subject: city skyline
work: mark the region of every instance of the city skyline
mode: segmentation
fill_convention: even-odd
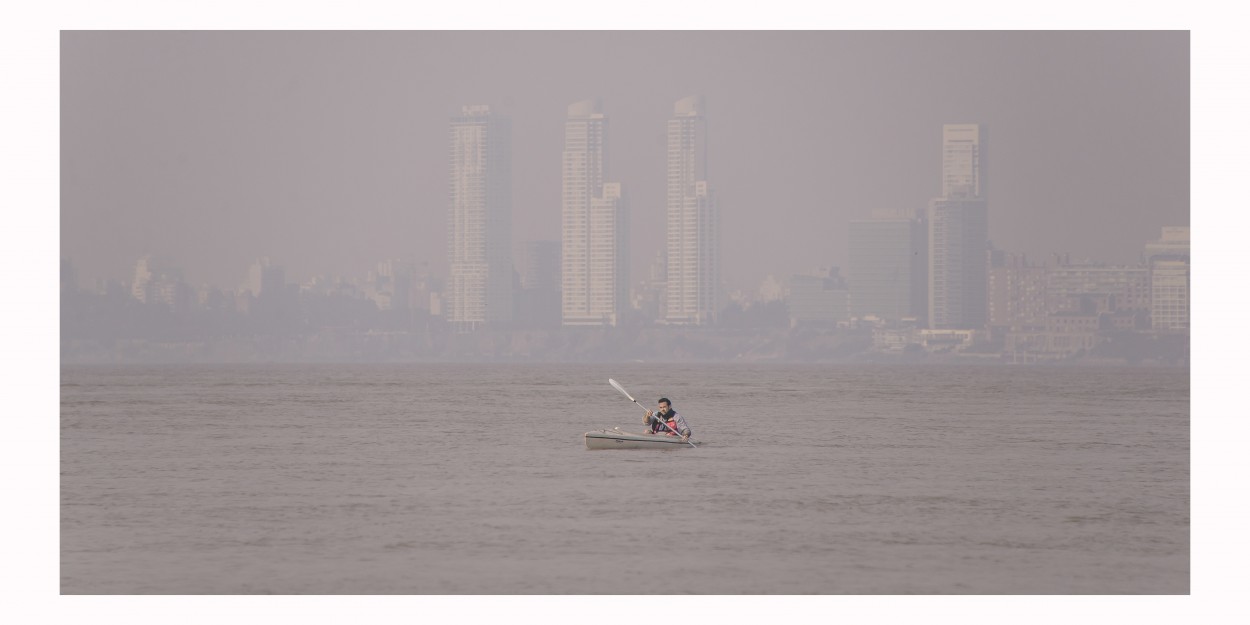
[[[560,327],[633,325],[715,326],[720,315],[769,303],[770,275],[757,292],[727,294],[718,282],[718,229],[715,202],[706,178],[707,140],[704,99],[693,95],[677,101],[668,124],[669,213],[668,247],[657,255],[650,277],[630,288],[624,275],[626,206],[620,182],[607,182],[608,122],[597,99],[569,104],[565,132],[563,241],[527,240],[516,265],[509,259],[510,122],[483,105],[467,105],[451,120],[450,291],[443,293],[425,263],[418,275],[412,262],[397,258],[379,263],[366,282],[340,280],[331,290],[372,301],[378,311],[390,313],[391,330],[428,332],[442,319],[457,334],[478,331],[549,330]],[[1152,339],[1189,332],[1190,239],[1188,226],[1163,226],[1159,239],[1143,243],[1140,263],[1134,266],[1070,261],[1069,255],[1055,255],[1055,265],[1030,263],[1024,253],[996,248],[988,237],[987,128],[979,124],[943,125],[942,196],[931,200],[927,211],[874,210],[871,219],[853,221],[849,231],[850,281],[834,266],[791,275],[780,295],[792,328],[873,328],[873,351],[888,353],[903,347],[920,347],[985,353],[997,349],[1014,361],[1091,353],[1123,332]],[[265,256],[254,262],[238,294],[206,288],[193,289],[169,260],[149,254],[138,259],[131,283],[82,291],[72,262],[62,258],[62,289],[71,299],[128,290],[133,300],[185,316],[192,308],[250,313],[254,304],[273,312],[283,300],[289,313],[302,292],[328,294],[319,278],[288,290],[284,268]]]
[[[1042,264],[1010,251],[987,249],[988,270],[981,287],[988,316],[982,327],[930,326],[915,306],[916,290],[924,281],[897,281],[891,276],[917,269],[899,259],[926,246],[922,220],[884,212],[865,222],[865,245],[849,282],[834,267],[763,282],[757,294],[734,293],[714,326],[694,328],[669,324],[644,295],[622,319],[621,328],[561,328],[555,241],[529,241],[524,252],[528,261],[514,283],[517,312],[512,324],[488,323],[470,329],[481,334],[469,335],[449,319],[443,303],[443,280],[403,260],[382,261],[365,279],[318,279],[298,284],[285,281],[283,268],[267,258],[256,259],[238,292],[191,287],[167,260],[144,255],[136,263],[134,284],[115,282],[92,289],[76,288],[76,268],[64,259],[61,264],[62,362],[467,362],[484,360],[522,362],[637,362],[645,360],[737,362],[873,362],[1112,364],[1185,364],[1189,359],[1190,305],[1189,227],[1164,227],[1156,240],[1143,242],[1145,261],[1131,266],[1083,263],[1058,254]],[[866,311],[851,305],[867,294]]]
[[[688,356],[683,328],[703,329],[701,357],[759,360],[829,358],[988,358],[1014,363],[1095,359],[1128,362],[1188,359],[1190,246],[1188,226],[1162,226],[1158,239],[1141,243],[1140,262],[1133,266],[1094,264],[1056,255],[1053,266],[1029,263],[1026,254],[996,247],[989,237],[988,128],[980,123],[943,125],[941,196],[931,199],[927,211],[873,210],[872,219],[852,221],[846,237],[851,252],[850,281],[831,265],[793,274],[777,287],[780,309],[766,293],[774,281],[771,274],[756,293],[727,293],[720,281],[719,213],[707,172],[709,138],[704,97],[678,99],[666,127],[668,184],[666,247],[657,254],[647,279],[627,286],[627,206],[620,182],[608,182],[608,121],[596,99],[568,105],[563,158],[563,241],[530,240],[521,247],[522,263],[511,260],[511,122],[485,105],[465,105],[451,121],[448,229],[451,269],[446,292],[429,270],[402,259],[383,260],[365,281],[318,281],[305,285],[287,284],[284,268],[265,256],[254,263],[239,294],[191,288],[168,259],[145,255],[136,263],[133,283],[89,291],[79,290],[73,262],[62,259],[63,333],[72,357],[152,357],[154,352],[208,359],[223,345],[231,353],[269,353],[263,337],[287,337],[299,357],[336,358],[344,352],[406,358],[625,358],[662,355],[642,333],[655,329],[678,341],[668,357]],[[553,333],[576,326],[624,329],[618,333]],[[146,315],[155,323],[147,332],[135,330],[133,320]],[[486,342],[447,338],[486,330]]]
[[[458,42],[519,46],[500,66],[547,70],[554,44],[593,38],[594,32],[550,35],[507,33],[318,34],[66,33],[62,37],[63,94],[62,253],[82,269],[84,281],[129,275],[137,252],[177,258],[189,282],[230,286],[257,256],[280,258],[294,281],[337,272],[362,273],[380,258],[408,258],[446,276],[446,147],[428,131],[464,102],[483,102],[513,119],[516,174],[512,244],[560,237],[560,110],[594,93],[614,112],[613,177],[627,184],[631,210],[631,275],[646,276],[664,231],[663,123],[676,99],[697,92],[715,103],[706,117],[713,130],[709,171],[721,201],[724,276],[731,291],[820,266],[848,266],[848,224],[879,208],[922,209],[942,182],[936,146],[941,124],[976,121],[994,129],[994,207],[989,233],[995,246],[1040,258],[1056,252],[1115,263],[1135,262],[1145,241],[1165,225],[1188,225],[1188,33],[830,33],[756,34],[758,63],[725,49],[746,34],[637,33],[613,35],[602,50],[624,45],[641,52],[633,62],[611,61],[596,80],[557,80],[543,93],[521,91],[503,69],[483,66],[472,78],[436,67],[423,51]],[[658,54],[688,52],[693,73],[658,78],[639,69]],[[363,71],[350,76],[339,70],[350,63],[379,71],[410,67],[428,89]],[[839,91],[801,81],[799,71],[818,58],[825,76],[842,79]],[[333,49],[341,60],[319,79],[305,70]],[[944,87],[934,66],[961,66],[961,84]],[[845,67],[851,52],[875,59],[870,67]],[[364,118],[344,115],[366,103],[379,111]],[[157,44],[169,49],[166,60],[147,53]],[[250,52],[249,65],[227,43]],[[1038,49],[1054,51],[1046,60],[1033,58]],[[272,86],[264,81],[268,75],[288,76]],[[180,62],[195,70],[173,76]],[[207,109],[209,91],[222,95]]]

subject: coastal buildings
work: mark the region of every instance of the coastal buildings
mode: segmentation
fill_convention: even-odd
[[[715,281],[705,279],[717,266],[716,202],[706,179],[706,128],[700,99],[681,101],[668,125],[668,204],[661,202],[658,183],[647,211],[671,226],[646,238],[665,242],[635,285],[632,307],[622,324],[628,224],[624,188],[608,178],[608,122],[596,100],[570,105],[564,128],[562,228],[520,245],[516,272],[507,258],[508,191],[507,123],[484,107],[467,107],[451,126],[450,272],[458,290],[406,259],[382,262],[365,279],[330,274],[286,285],[282,268],[263,257],[251,265],[237,290],[202,289],[199,299],[180,296],[175,274],[150,257],[135,265],[133,280],[88,294],[76,288],[73,272],[66,272],[66,301],[79,308],[70,319],[75,336],[201,341],[209,354],[213,341],[255,337],[303,338],[305,354],[353,358],[364,352],[388,358],[597,359],[701,358],[748,359],[963,358],[987,362],[1084,361],[1179,362],[1187,358],[1189,319],[1189,232],[1187,227],[1164,227],[1158,240],[1130,245],[1129,258],[1144,250],[1139,263],[1115,265],[1057,255],[1042,265],[989,245],[983,132],[943,133],[943,192],[925,211],[873,210],[871,218],[849,222],[849,279],[843,283],[835,270],[767,278],[757,289],[738,287],[732,309],[717,306]],[[839,252],[828,236],[814,252],[826,258]],[[535,186],[554,196],[554,169]],[[286,343],[275,342],[271,353],[286,357]],[[576,297],[563,298],[566,284],[575,287]],[[487,312],[509,311],[506,323]],[[581,316],[565,316],[574,301]],[[569,326],[593,327],[595,331],[567,331]],[[481,328],[499,331],[454,336]],[[492,275],[505,278],[493,292]]]
[[[1153,329],[1157,331],[1174,332],[1189,330],[1190,268],[1190,235],[1188,227],[1163,227],[1160,239],[1147,244],[1145,248],[1150,279],[1150,313]]]
[[[1124,266],[1090,262],[1072,263],[1066,255],[1056,256],[1055,263],[1046,269],[1046,296],[1048,312],[1070,311],[1088,307],[1090,302],[1102,302],[1098,307],[1106,311],[1133,312],[1148,312],[1150,307],[1150,279],[1148,269],[1143,266]]]
[[[1041,264],[1032,263],[1023,255],[994,250],[990,254],[987,285],[987,323],[993,333],[998,334],[1038,322],[1047,315],[1047,268]]]
[[[188,309],[193,295],[191,288],[184,282],[181,270],[171,265],[168,259],[150,254],[144,256],[137,261],[131,284],[131,297],[145,304],[159,305],[171,310],[184,311]]]

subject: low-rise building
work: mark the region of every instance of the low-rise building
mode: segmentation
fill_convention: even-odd
[[[795,274],[791,279],[787,304],[792,327],[802,324],[827,325],[834,326],[849,319],[849,291],[837,268],[822,269],[810,274]]]

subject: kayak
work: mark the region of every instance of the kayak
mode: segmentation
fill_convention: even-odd
[[[645,434],[624,432],[618,429],[589,432],[585,433],[585,445],[589,450],[612,449],[672,449],[691,448],[690,444],[675,436]],[[699,441],[689,441],[697,445]]]

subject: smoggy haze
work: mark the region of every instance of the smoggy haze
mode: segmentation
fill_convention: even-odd
[[[318,275],[361,275],[388,257],[427,261],[435,274],[447,274],[448,120],[465,104],[487,104],[513,121],[513,240],[560,239],[563,127],[567,104],[598,96],[611,123],[610,177],[624,184],[630,197],[633,276],[642,277],[665,237],[665,123],[676,100],[693,93],[706,96],[708,127],[708,177],[720,197],[724,278],[730,288],[754,288],[765,278],[847,261],[847,224],[877,208],[922,208],[940,193],[942,123],[980,123],[989,128],[989,234],[996,247],[1045,260],[1052,251],[1116,263],[1135,262],[1164,225],[1189,225],[1189,34],[1185,32],[501,32],[323,33],[313,32],[67,32],[62,35],[61,246],[85,284],[103,277],[129,279],[141,254],[164,254],[184,269],[188,282],[237,287],[256,257],[272,256],[294,281]]]

